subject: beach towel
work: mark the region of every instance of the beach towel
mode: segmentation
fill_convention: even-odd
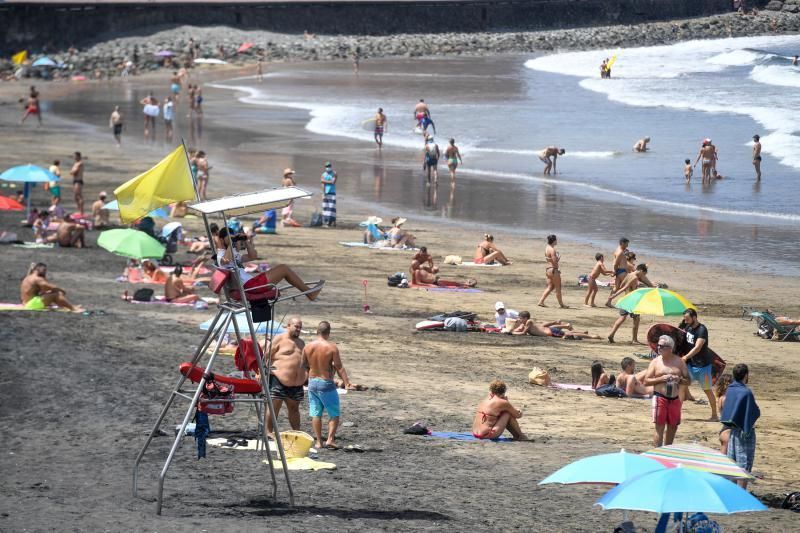
[[[469,432],[457,432],[437,431],[433,431],[425,437],[462,441],[481,441],[504,442],[512,442],[514,438],[508,437],[499,437],[495,439],[479,439],[475,437]]]
[[[728,388],[725,398],[725,402],[720,416],[720,420],[724,426],[740,429],[746,436],[753,432],[753,427],[760,416],[760,410],[756,402],[752,392],[745,384],[735,381]]]
[[[596,282],[599,287],[608,287],[613,285],[615,281],[614,279],[603,280],[598,278]],[[588,275],[579,275],[578,278],[578,286],[588,286]]]
[[[455,266],[468,267],[499,267],[504,266],[497,262],[489,264],[485,263],[477,263],[469,261],[463,261]]]
[[[55,247],[55,243],[43,243],[29,242],[25,242],[21,244],[12,244],[13,247],[27,249],[51,249]]]
[[[428,284],[410,284],[409,287],[430,292],[449,292],[472,293],[480,293],[484,291],[473,287],[469,287],[464,284],[450,281],[440,280],[438,285]],[[446,285],[442,285],[443,282],[448,284]],[[450,284],[456,284],[454,285],[448,285]]]
[[[548,386],[551,388],[564,390],[588,391],[592,392],[595,390],[589,385],[574,384],[560,383],[552,383]]]
[[[418,248],[405,247],[401,248],[396,248],[388,246],[377,246],[361,242],[353,241],[339,241],[339,245],[351,248],[366,248],[375,250],[388,251],[418,251]]]
[[[146,305],[153,304],[158,304],[175,306],[184,307],[195,307],[197,304],[189,303],[175,303],[166,301],[165,296],[161,295],[159,296],[155,296],[153,300],[149,301],[125,300],[130,303],[137,304],[142,304]],[[214,298],[201,298],[201,300],[208,304],[214,303],[214,304],[218,303],[218,299]]]
[[[326,193],[323,195],[322,206],[322,216],[324,225],[335,225],[336,221],[336,192],[331,193]]]
[[[66,309],[62,309],[56,306],[52,306],[46,309],[34,310],[27,309],[24,305],[20,303],[4,302],[0,302],[0,312],[21,311],[67,311]]]

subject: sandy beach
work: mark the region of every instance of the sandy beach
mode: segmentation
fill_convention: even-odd
[[[50,280],[67,290],[69,299],[101,314],[0,312],[0,420],[7,429],[1,436],[0,531],[141,531],[301,529],[360,530],[509,530],[608,531],[621,521],[621,513],[591,507],[605,490],[595,486],[536,486],[539,481],[568,462],[589,455],[624,450],[639,452],[652,448],[650,401],[600,398],[591,393],[529,386],[527,376],[533,366],[546,368],[557,382],[588,384],[594,359],[616,374],[621,358],[644,350],[630,343],[630,324],[623,325],[615,344],[469,333],[415,332],[414,323],[431,315],[456,309],[476,311],[484,322],[491,321],[496,300],[545,320],[564,319],[605,338],[618,311],[582,306],[585,289],[577,286],[577,276],[587,273],[598,250],[610,257],[614,249],[560,241],[566,309],[535,307],[544,286],[544,234],[495,233],[497,243],[515,263],[502,268],[441,267],[446,278],[477,277],[482,292],[449,294],[386,287],[386,275],[409,269],[410,253],[343,248],[337,242],[362,240],[358,222],[373,214],[387,220],[404,212],[377,211],[364,201],[349,203],[340,199],[337,229],[291,228],[255,240],[260,254],[271,264],[288,263],[304,278],[328,280],[319,302],[296,301],[277,311],[302,317],[307,341],[320,320],[329,320],[351,379],[371,389],[344,395],[340,444],[358,444],[376,451],[359,454],[324,450],[319,459],[336,463],[336,471],[292,472],[297,506],[288,508],[285,489],[274,502],[269,499],[268,475],[253,453],[210,448],[207,460],[196,461],[193,440],[185,440],[166,482],[164,516],[155,516],[157,476],[172,439],[157,437],[142,467],[139,498],[131,497],[131,466],[177,376],[178,363],[188,360],[201,335],[197,325],[214,313],[164,305],[133,305],[119,297],[133,286],[115,281],[126,261],[95,246],[97,232],[90,233],[88,250],[2,248],[0,302],[18,302],[20,281],[32,261],[48,263]],[[687,261],[679,263],[638,254],[650,268],[650,279],[665,283],[694,302],[710,332],[710,346],[726,360],[729,369],[741,361],[750,365],[750,383],[761,408],[752,492],[768,505],[778,505],[786,492],[797,490],[800,468],[795,460],[800,428],[792,408],[800,399],[797,367],[798,343],[766,341],[754,335],[755,323],[741,320],[741,307],[776,308],[788,316],[800,316],[795,278],[750,274]],[[2,168],[29,162],[43,166],[60,157],[63,169],[76,148],[88,156],[85,197],[92,200],[160,160],[167,148],[143,146],[132,115],[122,150],[116,148],[105,125],[109,110],[88,106],[86,123],[67,116],[44,115],[45,126],[17,125],[22,84],[0,85],[0,127],[5,143]],[[283,167],[293,166],[316,198],[296,205],[297,219],[307,221],[320,200],[315,177],[328,154],[360,150],[355,141],[329,139],[303,130],[304,112],[262,107],[257,114],[271,125],[257,142],[263,158],[238,161],[236,152],[221,155],[217,171],[227,179],[209,182],[210,196],[277,185]],[[525,412],[520,424],[532,443],[457,442],[404,435],[401,430],[420,420],[438,431],[469,431],[474,409],[495,377],[508,382],[510,400]],[[406,223],[439,262],[445,255],[471,256],[485,228],[439,222],[430,217]],[[768,512],[714,517],[728,531],[796,531],[797,514],[772,508]],[[676,440],[718,448],[719,423],[707,422],[709,407],[687,402]],[[231,92],[207,90],[206,143],[234,132],[235,127],[218,123]],[[212,418],[213,430],[253,430],[256,419],[244,405],[231,416]],[[41,85],[45,100],[81,99],[80,87],[69,84]],[[166,87],[166,74],[154,74],[131,81],[130,100],[151,86]],[[29,230],[18,227],[19,213],[0,212],[0,229],[16,231],[24,241],[33,240]],[[632,513],[636,525],[653,530],[656,514]],[[303,142],[306,155],[287,157],[283,145]],[[372,314],[363,313],[362,280],[367,280]],[[386,167],[385,181],[403,179],[406,169]],[[680,320],[643,316],[640,339],[652,323]],[[183,414],[176,408],[163,428],[169,431]],[[200,233],[198,221],[185,221],[191,235]],[[66,207],[74,207],[69,190],[64,191]],[[304,403],[303,430],[311,432]],[[234,77],[238,72],[229,69],[215,77]],[[345,171],[357,175],[358,166],[348,164]]]

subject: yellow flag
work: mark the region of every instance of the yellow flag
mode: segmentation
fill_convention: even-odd
[[[19,65],[25,61],[27,58],[27,54],[28,56],[27,50],[24,50],[12,56],[12,61],[14,65]]]
[[[121,220],[126,223],[134,221],[146,215],[153,210],[178,201],[188,201],[196,198],[194,184],[185,149],[182,144],[151,169],[130,180],[117,188],[114,193],[118,201]]]

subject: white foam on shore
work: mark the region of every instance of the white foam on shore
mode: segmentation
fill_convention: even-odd
[[[739,49],[718,54],[711,57],[706,60],[708,62],[715,65],[732,66],[742,66],[751,65],[766,58],[765,54],[749,50]]]
[[[787,66],[773,65],[758,65],[753,68],[750,74],[750,78],[755,81],[762,84],[783,87],[789,87],[800,88],[800,68],[789,65]]]

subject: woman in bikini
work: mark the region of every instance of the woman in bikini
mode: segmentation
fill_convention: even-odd
[[[495,380],[489,385],[489,396],[482,400],[478,407],[474,418],[472,430],[473,436],[479,439],[494,439],[500,437],[506,429],[511,433],[514,440],[527,440],[526,435],[521,431],[518,421],[522,416],[522,412],[514,407],[508,400],[506,394],[506,384],[500,380]]]
[[[733,380],[731,374],[721,374],[718,378],[714,388],[717,404],[717,412],[721,413],[724,405],[727,389]],[[722,454],[727,455],[729,436],[730,438],[731,428],[723,425],[719,433],[720,451]]]
[[[557,236],[552,234],[547,237],[547,246],[545,252],[545,257],[547,265],[545,272],[547,280],[547,286],[540,299],[538,305],[542,307],[547,307],[544,302],[551,292],[555,291],[557,300],[561,308],[567,308],[562,299],[561,282],[561,275],[559,267],[560,255],[555,248],[557,244]]]
[[[503,265],[508,265],[513,264],[506,257],[502,251],[494,245],[494,237],[490,234],[484,234],[484,240],[477,246],[475,254],[474,261],[477,264],[492,264],[496,261]]]
[[[595,389],[601,386],[609,384],[610,380],[610,376],[605,372],[602,364],[598,361],[594,361],[591,366],[592,384],[592,389]]]

